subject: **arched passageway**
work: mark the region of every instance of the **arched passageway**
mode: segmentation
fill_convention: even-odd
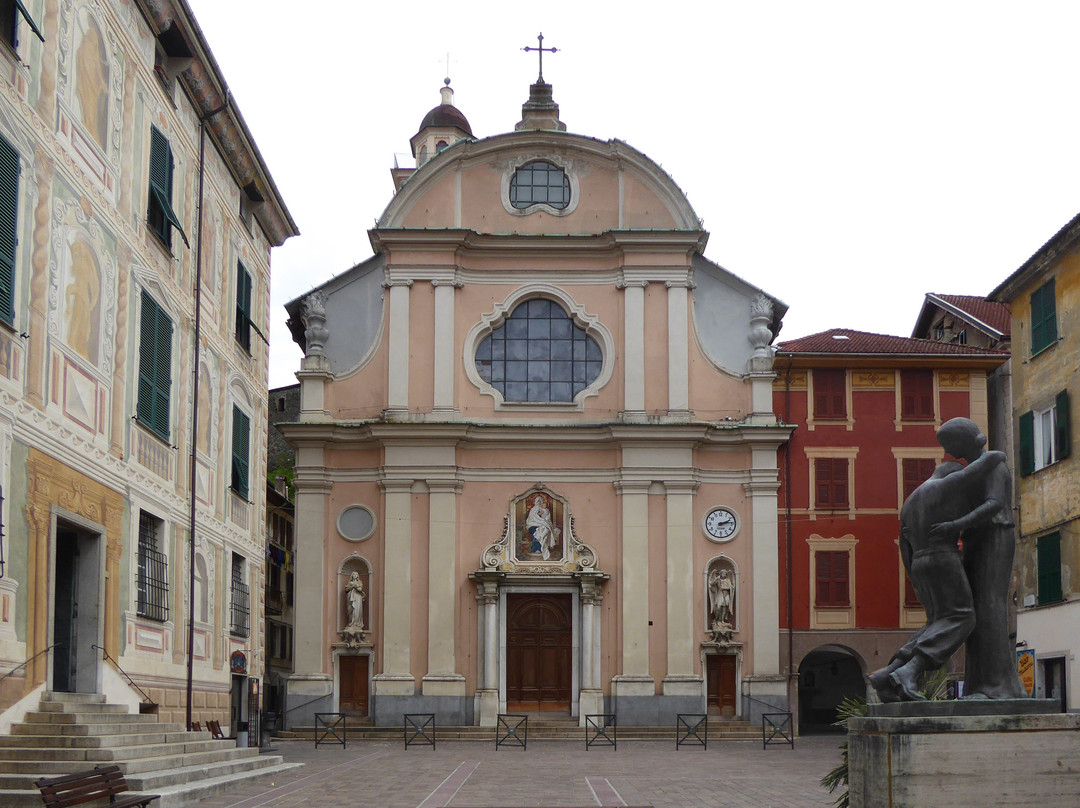
[[[799,728],[801,734],[832,732],[842,732],[841,728],[834,726],[837,719],[837,706],[847,697],[864,697],[866,693],[863,671],[859,661],[851,652],[837,646],[820,646],[805,656],[799,667]]]

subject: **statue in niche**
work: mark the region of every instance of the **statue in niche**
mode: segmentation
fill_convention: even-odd
[[[353,570],[344,588],[347,624],[341,634],[348,647],[355,647],[364,641],[365,629],[363,615],[364,602],[366,595],[359,571]]]
[[[96,24],[88,18],[76,55],[75,95],[83,125],[102,150],[106,150],[108,122],[108,109],[109,99],[108,88],[109,68],[103,38]]]
[[[68,284],[65,290],[65,312],[68,324],[67,342],[70,347],[92,363],[97,363],[97,345],[100,320],[99,305],[100,291],[100,276],[97,259],[92,248],[80,239],[76,239],[69,247],[71,261]]]
[[[735,580],[729,569],[725,567],[712,569],[709,575],[708,582],[708,593],[710,610],[709,615],[709,632],[713,642],[724,643],[730,643],[734,632],[733,615],[735,592]]]

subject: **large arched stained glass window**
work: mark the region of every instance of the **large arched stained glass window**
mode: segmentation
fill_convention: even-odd
[[[558,303],[545,298],[536,298],[524,302],[516,307],[503,324],[484,339],[477,348],[475,363],[480,377],[501,393],[506,402],[572,402],[575,396],[599,378],[603,361],[600,345],[571,319]]]
[[[532,161],[517,169],[511,179],[509,193],[511,205],[517,209],[525,209],[536,204],[545,204],[557,210],[566,209],[570,202],[570,183],[565,171],[550,162],[542,161]]]

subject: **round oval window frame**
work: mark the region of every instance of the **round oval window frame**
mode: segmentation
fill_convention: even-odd
[[[337,518],[336,523],[336,528],[340,536],[347,541],[354,542],[361,542],[371,537],[375,532],[377,525],[377,520],[373,511],[365,505],[361,504],[353,504],[342,509]],[[345,516],[353,510],[361,510],[367,513],[371,522],[370,528],[367,533],[359,536],[351,536],[346,533],[342,526],[342,521]]]

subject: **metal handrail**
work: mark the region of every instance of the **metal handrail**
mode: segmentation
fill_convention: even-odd
[[[136,689],[143,696],[143,700],[149,705],[158,706],[131,678],[123,669],[119,664],[109,653],[106,649],[93,643],[90,648],[102,651],[106,660],[111,661],[118,671],[126,678],[130,685]]]
[[[39,656],[49,652],[54,648],[66,644],[63,642],[57,642],[38,652],[31,657],[2,676],[0,676],[0,682],[12,675],[17,671],[23,668]]]

